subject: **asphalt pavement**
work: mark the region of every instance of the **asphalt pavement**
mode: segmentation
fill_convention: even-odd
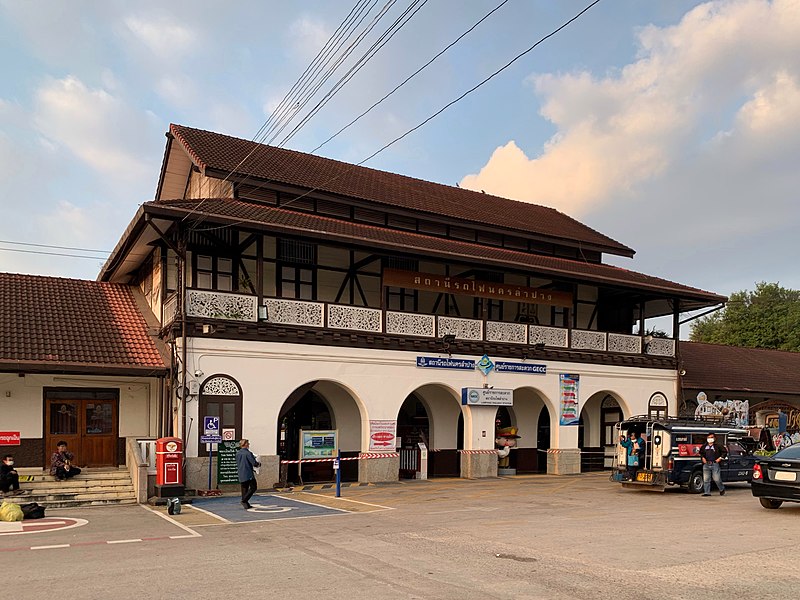
[[[47,518],[86,522],[66,528],[19,533],[0,532],[0,556],[5,557],[5,581],[14,598],[95,599],[221,597],[253,598],[394,599],[453,599],[670,598],[737,599],[796,596],[800,585],[800,557],[795,549],[800,535],[800,505],[786,505],[778,510],[763,509],[745,484],[730,485],[725,496],[702,497],[675,490],[662,493],[623,489],[601,473],[578,476],[531,476],[486,480],[434,480],[349,488],[337,500],[332,491],[279,493],[260,492],[251,501],[254,510],[245,511],[234,497],[200,499],[171,518],[165,510],[131,506],[54,510]]]

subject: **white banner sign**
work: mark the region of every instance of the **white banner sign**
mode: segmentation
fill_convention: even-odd
[[[369,451],[374,452],[379,451],[388,452],[394,452],[397,443],[396,436],[396,430],[397,420],[370,420],[370,436]]]
[[[479,388],[462,388],[462,405],[487,406],[513,406],[513,390],[509,389]]]

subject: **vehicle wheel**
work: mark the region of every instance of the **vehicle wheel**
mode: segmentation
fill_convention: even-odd
[[[771,509],[778,509],[784,502],[780,500],[774,500],[766,498],[759,498],[760,503],[764,508]]]
[[[689,480],[687,484],[687,488],[690,493],[697,494],[702,493],[703,489],[703,476],[702,471],[697,470],[692,473]]]

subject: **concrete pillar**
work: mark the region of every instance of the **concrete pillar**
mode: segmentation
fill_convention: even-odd
[[[358,481],[362,483],[395,482],[399,481],[399,457],[393,457],[391,458],[367,459],[359,459],[359,472]]]
[[[547,473],[557,475],[569,475],[580,474],[581,470],[581,457],[579,448],[571,448],[567,449],[551,449],[547,451]]]
[[[497,477],[497,471],[498,465],[497,456],[496,452],[475,454],[466,452],[460,453],[461,473],[461,478],[471,479]]]

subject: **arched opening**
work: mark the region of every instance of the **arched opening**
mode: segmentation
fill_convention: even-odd
[[[427,459],[427,476],[431,478],[436,477],[460,477],[460,458],[459,449],[463,449],[464,424],[459,397],[454,390],[443,384],[427,384],[414,390],[407,396],[398,413],[398,434],[401,446],[400,478],[410,478],[416,476],[416,472],[420,468],[419,443],[423,442],[428,450]]]
[[[361,447],[361,410],[354,394],[336,382],[320,380],[305,384],[292,392],[282,406],[278,417],[277,440],[278,453],[282,461],[317,460],[321,462],[281,463],[281,480],[287,484],[293,484],[334,481],[333,460],[321,460],[335,457],[337,448],[342,458],[358,457]],[[358,481],[358,460],[341,461],[341,481]]]
[[[515,469],[517,474],[526,474],[546,472],[547,468],[547,451],[551,445],[551,412],[549,403],[543,393],[531,387],[514,389],[513,406],[509,411],[510,425],[516,427],[519,437],[509,455],[509,467]]]
[[[586,401],[581,409],[578,437],[578,445],[581,451],[581,472],[601,471],[612,467],[616,446],[615,425],[624,419],[624,412],[619,400],[615,395],[609,392],[603,391],[594,394]]]
[[[430,422],[427,409],[418,396],[412,392],[406,399],[400,409],[397,421],[397,434],[401,456],[399,476],[400,479],[414,479],[419,468],[418,453],[420,448],[419,443],[424,444],[426,448],[430,448]]]

